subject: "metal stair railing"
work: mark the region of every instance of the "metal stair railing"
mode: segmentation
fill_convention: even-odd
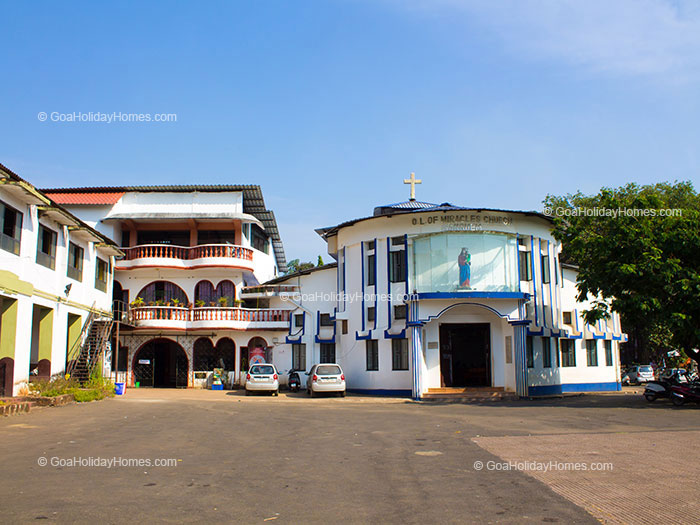
[[[65,373],[82,383],[86,382],[90,377],[95,368],[99,363],[103,355],[106,344],[109,340],[114,321],[112,318],[102,319],[98,319],[96,314],[91,311],[87,318],[82,330],[81,335],[71,351],[71,359]],[[79,349],[74,349],[78,342],[80,343]]]
[[[67,361],[66,372],[67,375],[72,375],[76,365],[89,331],[96,316],[94,311],[95,303],[93,303],[92,307],[83,325],[79,336],[68,351],[66,361]]]

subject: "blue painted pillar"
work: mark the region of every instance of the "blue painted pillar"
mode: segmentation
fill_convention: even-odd
[[[412,399],[419,400],[421,396],[422,371],[423,367],[422,330],[423,323],[419,319],[419,305],[417,296],[413,295],[407,297],[409,314],[407,324],[411,331],[411,348],[412,380]]]
[[[513,340],[514,350],[514,359],[516,388],[516,392],[519,396],[524,397],[528,396],[528,383],[525,351],[526,339],[526,325],[522,324],[513,324],[514,336]]]

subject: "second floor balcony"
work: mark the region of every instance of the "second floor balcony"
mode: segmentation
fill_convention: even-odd
[[[207,244],[188,247],[169,244],[145,244],[121,249],[125,252],[125,258],[117,263],[117,270],[125,270],[137,268],[162,267],[192,269],[206,267],[218,267],[239,268],[249,270],[253,270],[254,249],[230,244]]]
[[[206,329],[224,329],[243,330],[254,329],[287,330],[289,325],[290,310],[262,308],[258,309],[218,307],[197,307],[193,308],[166,306],[144,306],[140,307],[131,307],[127,315],[128,323],[138,328],[148,328],[189,330]]]

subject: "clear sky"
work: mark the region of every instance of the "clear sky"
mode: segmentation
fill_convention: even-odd
[[[23,2],[0,0],[3,40],[0,50],[0,161],[39,187],[152,184],[261,184],[267,205],[276,212],[288,259],[314,260],[326,247],[312,229],[371,214],[374,206],[408,199],[409,191],[401,182],[412,170],[424,183],[416,188],[419,200],[468,206],[539,210],[546,193],[595,192],[602,186],[677,180],[700,181],[700,3],[659,0],[574,1],[484,0],[327,0],[198,2]],[[53,113],[176,113],[177,122],[53,122]],[[50,116],[43,122],[37,118],[40,111]]]

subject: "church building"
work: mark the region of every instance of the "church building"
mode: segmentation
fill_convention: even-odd
[[[294,306],[285,343],[289,349],[277,351],[279,366],[305,370],[317,362],[336,362],[342,366],[350,391],[404,395],[420,399],[437,393],[458,392],[471,388],[529,396],[588,391],[620,390],[619,342],[625,341],[617,314],[592,326],[585,323],[581,314],[589,305],[576,300],[576,268],[560,263],[561,244],[552,236],[552,219],[536,212],[475,208],[416,201],[413,184],[420,182],[411,174],[411,197],[408,201],[376,207],[372,215],[317,230],[337,263],[297,274],[283,276],[267,283],[276,299],[271,304]],[[275,293],[274,288],[284,284],[292,285],[299,291]]]

